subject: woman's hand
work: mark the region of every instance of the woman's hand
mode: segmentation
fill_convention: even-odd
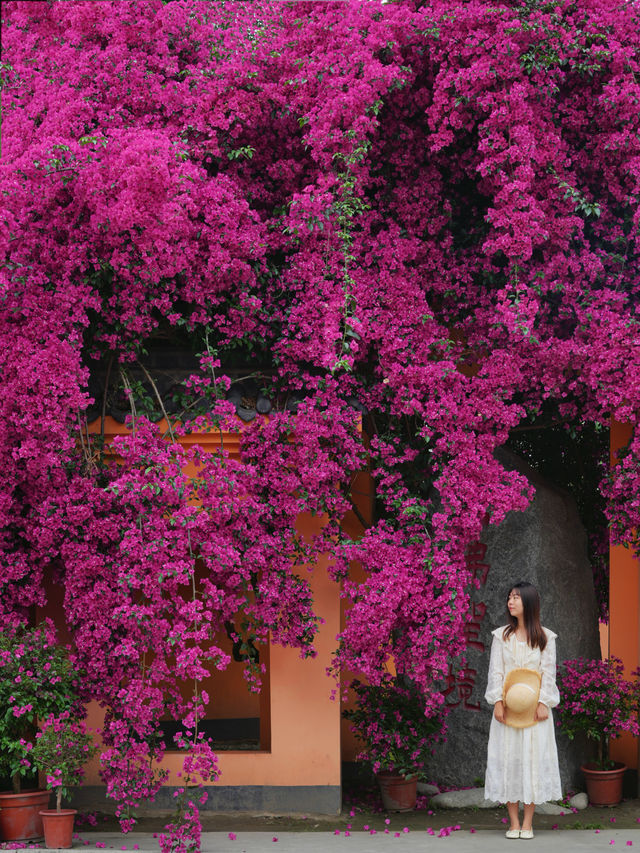
[[[542,721],[548,719],[549,715],[549,710],[547,706],[543,703],[539,702],[535,711],[534,716],[534,721]]]
[[[494,716],[497,721],[501,723],[505,723],[505,714],[504,705],[502,700],[498,700],[494,706]]]

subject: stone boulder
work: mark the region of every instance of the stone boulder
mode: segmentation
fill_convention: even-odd
[[[431,798],[430,803],[432,807],[449,809],[466,808],[496,808],[499,804],[493,801],[485,799],[484,788],[471,788],[469,789],[453,790],[441,793]]]
[[[425,775],[448,788],[483,784],[486,764],[486,747],[492,710],[484,700],[487,678],[492,629],[506,624],[506,596],[513,583],[523,580],[533,583],[541,594],[541,623],[557,633],[557,660],[600,656],[598,617],[591,569],[587,555],[586,533],[571,495],[545,480],[521,459],[506,449],[499,449],[497,456],[505,468],[523,473],[536,489],[535,497],[525,511],[509,513],[500,525],[487,527],[477,548],[472,549],[471,563],[482,586],[472,594],[473,605],[467,628],[467,652],[465,668],[453,663],[446,687],[446,701],[450,708],[447,742],[438,746]],[[570,741],[556,729],[563,792],[583,786],[579,765],[584,757],[584,744]]]
[[[497,808],[500,804],[485,798],[484,788],[473,788],[469,789],[453,790],[438,794],[430,799],[430,806],[445,809],[473,808],[488,809]],[[570,807],[549,802],[536,805],[536,813],[547,815],[562,815],[568,813]]]
[[[548,802],[536,805],[536,813],[544,815],[555,815],[559,816],[569,814],[571,809],[567,806],[562,806],[552,802]]]
[[[579,810],[583,810],[587,808],[588,804],[588,796],[585,792],[581,792],[574,795],[569,801],[569,806]]]
[[[419,781],[417,783],[417,793],[422,796],[432,797],[437,795],[440,793],[440,789],[437,786]]]

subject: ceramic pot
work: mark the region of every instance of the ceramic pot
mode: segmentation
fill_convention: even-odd
[[[590,804],[597,806],[613,806],[621,802],[622,798],[623,779],[626,765],[617,762],[612,770],[600,770],[593,764],[589,763],[580,767],[584,775]]]
[[[45,846],[52,849],[71,848],[73,835],[74,821],[77,810],[73,809],[62,809],[58,811],[54,809],[40,810],[40,815],[42,819],[45,842]]]
[[[48,806],[50,798],[50,791],[35,790],[37,791],[23,791],[19,793],[7,792],[0,792],[0,839],[7,841],[23,841],[43,837],[42,819],[39,814],[40,810]]]
[[[407,778],[392,771],[382,771],[375,776],[379,784],[383,805],[386,811],[399,812],[411,811],[415,806],[417,794],[417,776]]]

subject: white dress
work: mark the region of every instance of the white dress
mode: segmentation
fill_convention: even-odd
[[[550,710],[549,718],[530,727],[519,729],[500,723],[492,716],[489,736],[485,785],[485,798],[502,803],[508,802],[539,803],[560,799],[562,795],[552,713]],[[492,706],[501,699],[504,679],[508,672],[516,668],[534,669],[541,673],[540,701],[551,709],[557,705],[560,698],[556,683],[556,634],[544,627],[547,640],[545,650],[541,653],[539,648],[532,649],[527,642],[519,642],[513,633],[506,642],[502,639],[504,626],[493,631],[487,688],[484,699]]]

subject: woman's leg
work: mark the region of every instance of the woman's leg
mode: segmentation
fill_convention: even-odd
[[[506,804],[510,822],[510,829],[515,830],[520,830],[519,811],[519,802],[507,802]]]
[[[525,803],[523,809],[524,807],[524,812],[522,824],[522,829],[530,830],[532,827],[533,818],[535,809],[535,803]]]

